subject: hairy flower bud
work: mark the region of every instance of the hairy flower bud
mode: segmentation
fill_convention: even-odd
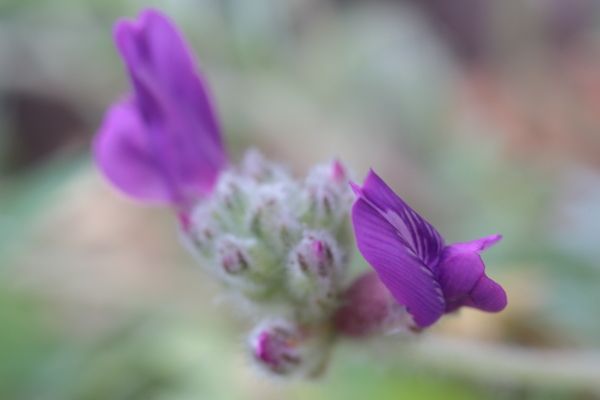
[[[262,243],[254,238],[241,238],[226,233],[216,242],[215,258],[213,264],[218,270],[218,274],[226,284],[237,291],[248,299],[258,303],[282,298],[281,288],[284,284],[285,271],[280,266],[270,250]]]
[[[358,338],[378,334],[387,334],[412,331],[416,330],[414,322],[404,307],[398,304],[374,272],[368,272],[357,278],[354,282],[342,295],[342,307],[335,312],[334,321],[337,332],[343,335]]]
[[[295,209],[297,188],[292,184],[288,182],[277,182],[279,183],[264,184],[257,188],[252,199],[252,204],[249,211],[248,218],[249,229],[253,234],[269,243],[275,251],[284,252],[300,234],[301,227],[299,222],[295,215]]]
[[[332,163],[331,168],[331,177],[333,181],[337,183],[344,184],[348,181],[348,174],[346,169],[342,163],[338,160],[334,160]]]
[[[254,269],[253,262],[250,257],[249,252],[249,247],[253,245],[253,241],[248,239],[244,240],[236,238],[231,235],[225,235],[219,242],[217,245],[217,249],[218,265],[226,275],[238,275],[248,271]]]
[[[307,327],[301,327],[289,321],[278,320],[262,322],[251,334],[249,340],[249,345],[254,363],[265,372],[279,376],[290,376],[305,377],[314,376],[320,373],[328,358],[330,342],[328,336],[323,332],[312,330]]]
[[[344,257],[335,240],[326,231],[306,231],[301,241],[290,252],[288,260],[288,284],[290,292],[296,302],[303,304],[300,314],[306,318],[320,318],[330,312],[336,306],[338,294],[341,286],[345,265]]]
[[[249,149],[245,154],[240,164],[241,174],[246,177],[257,182],[264,182],[275,181],[283,179],[289,179],[289,173],[280,165],[268,160],[256,149]]]
[[[336,260],[337,254],[334,258],[333,240],[327,236],[324,232],[306,232],[302,240],[294,250],[291,261],[292,264],[296,265],[298,270],[302,272],[305,276],[317,277],[318,276],[322,278],[335,275]]]
[[[210,204],[206,203],[195,208],[193,212],[187,218],[186,224],[181,226],[180,232],[183,243],[201,264],[208,266],[212,263],[215,251],[215,241],[221,234],[221,229],[219,225],[213,217],[214,213]]]
[[[307,211],[305,216],[305,220],[312,225],[335,231],[339,230],[347,220],[347,216],[348,210],[352,201],[352,196],[348,184],[346,170],[338,160],[331,163],[317,166],[310,170],[304,184],[305,195],[307,198]]]
[[[246,181],[240,178],[234,171],[229,170],[222,174],[217,184],[211,199],[215,212],[214,218],[218,219],[220,225],[223,230],[235,232],[240,232],[240,226],[243,224],[249,200],[247,193],[251,189]]]

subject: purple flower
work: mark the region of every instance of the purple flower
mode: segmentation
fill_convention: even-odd
[[[484,264],[479,253],[499,241],[502,235],[494,235],[466,243],[459,243],[446,246],[443,239],[436,229],[412,209],[374,172],[370,171],[362,187],[352,184],[357,197],[352,210],[352,217],[358,249],[377,273],[382,282],[399,304],[404,305],[418,326],[424,328],[434,323],[445,313],[451,312],[462,306],[468,306],[491,312],[501,311],[507,304],[506,294],[501,286],[486,276]]]
[[[94,143],[94,154],[99,167],[111,183],[127,195],[139,201],[155,204],[169,204],[182,211],[187,210],[194,202],[210,193],[220,172],[229,163],[212,102],[203,79],[195,65],[190,50],[173,24],[162,14],[151,9],[141,12],[137,20],[122,20],[117,23],[114,30],[114,38],[129,75],[132,91],[108,110]]]

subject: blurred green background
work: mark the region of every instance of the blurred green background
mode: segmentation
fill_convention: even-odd
[[[600,2],[593,0],[488,1],[484,0],[168,0],[151,2],[112,0],[0,0],[0,400],[171,399],[591,399],[600,395],[600,137]],[[449,346],[467,343],[466,351],[403,351],[412,344],[391,338],[367,344],[347,342],[339,344],[325,378],[315,382],[273,382],[254,371],[243,353],[248,321],[222,299],[218,288],[178,244],[175,222],[168,211],[140,207],[114,192],[93,167],[89,143],[108,104],[127,90],[127,80],[111,40],[111,26],[119,16],[132,17],[147,5],[160,8],[177,22],[192,44],[212,88],[234,157],[251,145],[288,164],[301,176],[311,164],[336,157],[345,161],[359,181],[372,166],[451,241],[463,241],[500,231],[506,240],[485,255],[489,273],[508,289],[509,307],[497,316],[467,310],[447,318],[430,333]],[[578,369],[570,379],[554,380],[542,372],[517,373],[520,355],[530,354],[561,369],[561,354]],[[502,374],[497,364],[506,357]]]

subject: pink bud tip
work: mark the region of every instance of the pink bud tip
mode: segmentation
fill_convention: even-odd
[[[300,358],[295,348],[298,340],[293,333],[282,327],[276,327],[272,329],[260,332],[256,340],[254,347],[254,356],[262,365],[272,372],[278,374],[284,374],[301,362]]]
[[[315,240],[312,244],[313,250],[317,260],[321,262],[324,260],[325,256],[325,244],[320,240]]]
[[[357,197],[362,197],[363,195],[362,188],[357,184],[353,182],[349,182],[350,187]]]
[[[179,212],[178,217],[181,226],[184,232],[189,232],[191,228],[192,222],[189,213],[185,212]]]
[[[332,167],[332,176],[333,180],[337,182],[341,182],[345,180],[347,176],[346,170],[342,163],[338,160],[334,160]]]

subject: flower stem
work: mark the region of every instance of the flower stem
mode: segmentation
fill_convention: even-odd
[[[563,350],[555,349],[535,349],[502,344],[476,342],[431,335],[424,335],[419,339],[409,344],[403,352],[409,357],[425,366],[446,371],[460,376],[482,380],[492,383],[573,389],[590,391],[600,394],[600,349]]]

